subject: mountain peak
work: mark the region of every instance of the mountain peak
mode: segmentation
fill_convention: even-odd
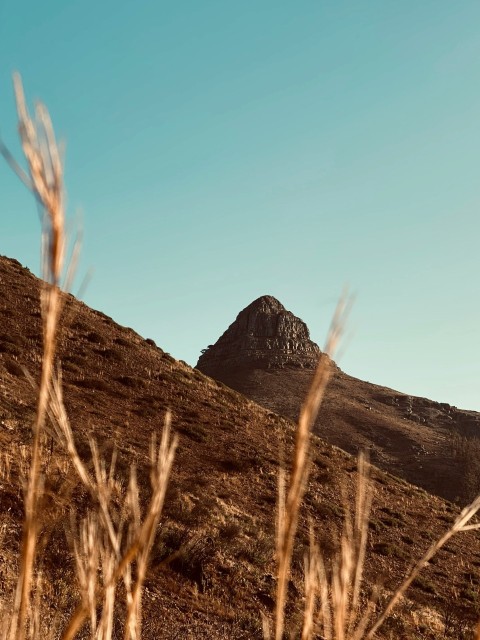
[[[289,311],[273,296],[265,295],[253,301],[239,313],[236,319],[214,345],[210,346],[202,352],[196,367],[204,373],[213,377],[227,368],[241,368],[245,367],[266,369],[290,367],[312,369],[316,366],[320,353],[319,347],[311,341],[307,325],[299,318]]]
[[[274,297],[270,295],[263,295],[252,302],[244,309],[254,310],[256,309],[275,312],[284,312],[286,311],[285,307],[281,304],[279,300]]]

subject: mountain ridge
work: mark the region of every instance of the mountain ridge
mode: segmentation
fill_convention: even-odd
[[[380,467],[413,483],[450,500],[458,499],[464,491],[461,485],[462,470],[457,461],[452,458],[452,439],[456,436],[480,436],[480,413],[456,408],[449,404],[418,397],[355,378],[335,366],[333,377],[327,389],[322,411],[315,425],[316,433],[329,442],[355,455],[362,449],[369,450],[373,462]],[[246,325],[244,318],[250,316],[252,305],[257,309],[259,298],[240,312],[224,334],[200,356],[196,368],[233,388],[270,410],[295,421],[313,374],[313,356],[307,367],[295,362],[295,354],[291,355],[285,348],[285,344],[298,344],[298,332],[287,333],[293,328],[302,327],[301,336],[308,346],[298,348],[302,355],[312,344],[313,352],[320,354],[320,347],[310,341],[308,328],[305,323],[284,308],[277,300],[270,314],[275,318],[281,313],[286,313],[291,320],[282,327],[282,344],[263,350],[261,358],[246,357],[236,351],[239,345],[255,342],[257,336],[245,335],[258,327],[263,331],[263,323]]]

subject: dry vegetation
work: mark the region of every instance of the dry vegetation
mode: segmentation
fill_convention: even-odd
[[[372,468],[361,459],[359,473],[351,457],[309,435],[329,377],[330,359],[322,357],[297,427],[168,356],[154,345],[60,292],[65,253],[62,166],[47,111],[39,106],[35,124],[29,117],[17,79],[20,130],[29,173],[25,174],[2,147],[2,152],[45,209],[45,274],[38,297],[38,281],[12,261],[0,260],[2,334],[0,340],[2,454],[0,482],[0,576],[2,634],[9,639],[61,637],[128,638],[257,638],[263,636],[327,639],[471,637],[478,614],[477,602],[480,544],[475,524],[469,524],[480,505],[478,500],[459,514],[454,506]],[[279,448],[292,463],[288,473],[281,471],[277,532],[271,514],[275,511]],[[158,417],[169,406],[180,438],[175,462],[173,458],[177,440],[170,437],[169,418]],[[334,322],[332,347],[342,323]],[[159,445],[150,435],[161,431]],[[64,375],[54,363],[62,359]],[[411,567],[412,554],[422,559]],[[411,600],[404,594],[412,586]]]

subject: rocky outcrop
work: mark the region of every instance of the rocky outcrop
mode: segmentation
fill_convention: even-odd
[[[254,368],[267,369],[279,369],[287,367],[303,369],[315,369],[321,352],[319,348],[310,338],[309,331],[305,323],[286,309],[277,299],[271,296],[262,296],[241,311],[234,322],[216,342],[203,351],[196,366],[201,371],[207,375],[220,378],[226,369]]]

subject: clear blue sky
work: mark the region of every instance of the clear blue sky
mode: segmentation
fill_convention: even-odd
[[[480,3],[476,0],[363,0],[359,2],[337,0],[144,2],[44,0],[40,2],[0,0],[0,130],[5,141],[18,153],[10,72],[21,71],[29,100],[39,97],[49,106],[57,131],[67,140],[67,184],[70,213],[83,221],[84,243],[80,274],[95,268],[84,300],[194,366],[201,349],[216,340],[243,307],[261,294],[271,294],[308,323],[313,339],[322,345],[337,296],[346,281],[358,295],[350,325],[353,334],[340,364],[345,371],[364,379],[466,408],[480,409],[480,217]],[[0,165],[0,251],[38,272],[39,226],[33,201],[6,167]]]

